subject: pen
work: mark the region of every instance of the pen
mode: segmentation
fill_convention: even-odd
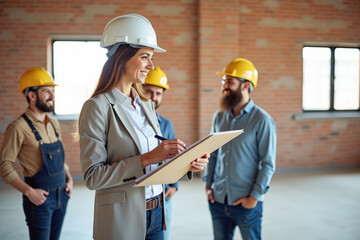
[[[157,135],[153,136],[159,140],[164,141],[165,140],[169,140],[161,136]],[[186,147],[183,148],[186,149]]]
[[[169,140],[161,136],[157,135],[155,135],[155,139],[156,137],[157,139],[162,141],[167,140]]]

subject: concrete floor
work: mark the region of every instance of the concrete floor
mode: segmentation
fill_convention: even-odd
[[[273,178],[270,191],[266,195],[264,206],[263,229],[263,240],[270,240],[329,240],[333,239],[360,240],[360,169],[349,171],[314,172],[298,173],[277,173]],[[173,221],[171,229],[171,240],[212,240],[212,225],[202,182],[197,178],[190,182],[181,182],[179,191],[173,198]],[[77,183],[72,197],[69,203],[61,238],[65,240],[85,240],[92,239],[92,225],[94,192],[87,190],[82,183]],[[0,240],[23,240],[28,238],[28,234],[21,205],[21,194],[7,185],[0,183]],[[241,239],[238,228],[234,239]]]

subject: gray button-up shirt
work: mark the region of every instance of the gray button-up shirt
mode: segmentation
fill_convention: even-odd
[[[252,196],[258,200],[263,201],[264,195],[268,190],[271,177],[275,171],[276,147],[276,126],[274,121],[269,114],[259,107],[255,105],[251,99],[246,106],[241,111],[239,115],[235,117],[231,111],[223,112],[216,112],[213,117],[212,132],[217,132],[233,130],[244,129],[244,133],[235,138],[212,153],[207,167],[203,176],[203,180],[207,186],[212,186],[215,200],[223,204],[225,200],[225,196],[227,196],[227,204],[230,205],[237,199],[244,197]]]

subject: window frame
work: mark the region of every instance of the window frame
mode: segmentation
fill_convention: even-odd
[[[338,48],[345,48],[358,49],[360,52],[360,47],[340,46],[328,46],[322,45],[324,46],[312,45],[303,45],[302,50],[306,47],[312,48],[310,47],[323,48],[329,48],[331,53],[330,58],[330,94],[329,105],[330,105],[328,110],[305,110],[303,107],[303,97],[302,100],[302,110],[304,113],[309,112],[314,112],[318,113],[323,112],[323,113],[330,112],[360,112],[360,104],[358,108],[350,110],[351,109],[340,110],[336,110],[334,106],[335,104],[335,54],[335,50]],[[304,81],[304,76],[302,79],[302,85]],[[360,103],[360,98],[359,100],[359,104]],[[304,61],[302,61],[303,65]]]
[[[356,119],[360,118],[360,110],[337,110],[333,111],[325,110],[304,110],[302,107],[302,99],[301,101],[301,107],[302,111],[300,112],[294,113],[292,117],[296,121],[318,120],[335,119]],[[300,46],[301,58],[302,62],[301,63],[302,68],[300,69],[303,74],[303,64],[302,51],[304,47],[326,47],[331,48],[329,47],[350,48],[360,48],[360,42],[346,42],[338,41],[334,42],[330,41],[314,40],[297,40],[296,43]],[[302,79],[301,85],[303,82],[303,77]]]
[[[100,42],[102,35],[61,35],[55,34],[57,35],[49,35],[47,39],[47,68],[50,73],[54,76],[54,51],[53,46],[54,42],[59,41],[82,41],[86,42],[93,41],[98,41]],[[79,118],[79,114],[69,114],[61,115],[57,114],[54,110],[52,117],[53,117],[59,120],[69,120],[71,121],[76,120]],[[55,110],[56,106],[55,104],[54,109]]]

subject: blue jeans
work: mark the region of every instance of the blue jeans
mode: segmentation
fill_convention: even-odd
[[[166,198],[165,202],[166,216],[166,228],[167,228],[165,232],[164,231],[165,235],[165,240],[169,240],[170,230],[171,220],[172,210],[172,206],[171,199]]]
[[[23,207],[26,218],[26,221],[29,229],[30,239],[39,240],[55,240],[59,239],[69,197],[67,192],[65,190],[65,186],[48,190],[49,194],[45,202],[38,206],[34,205],[24,194],[23,197]]]
[[[239,226],[242,237],[243,240],[261,240],[261,231],[262,211],[263,211],[262,207],[263,203],[259,201],[255,207],[256,208],[250,209],[244,208],[241,204],[237,206],[232,206],[216,202],[212,204],[209,200],[209,208],[212,216],[214,239],[217,240],[232,240],[233,238],[235,227]]]
[[[150,210],[146,210],[146,235],[145,239],[148,240],[164,240],[163,219],[163,215],[164,201],[160,201],[162,202],[156,207]]]

